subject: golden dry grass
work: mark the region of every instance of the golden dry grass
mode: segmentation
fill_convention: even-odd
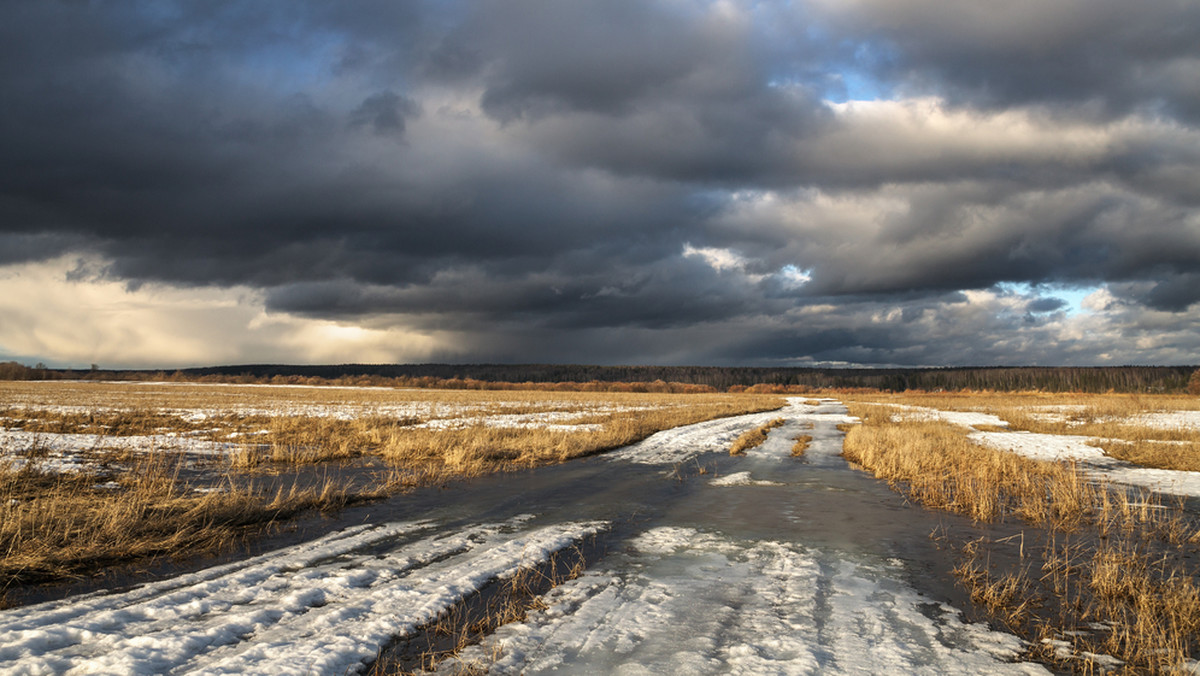
[[[218,490],[198,494],[178,479],[172,467],[160,457],[148,456],[113,484],[99,484],[97,476],[48,474],[27,467],[19,470],[0,468],[0,587],[71,577],[110,564],[163,555],[176,555],[218,550],[262,525],[292,516],[302,510],[339,508],[350,502],[382,495],[382,488],[351,493],[346,486],[327,481],[321,488],[280,490],[272,494],[260,494],[228,484]]]
[[[1144,439],[1135,441],[1094,439],[1088,443],[1103,450],[1107,456],[1142,466],[1164,469],[1187,471],[1200,471],[1200,443],[1185,442],[1175,443]]]
[[[0,469],[0,584],[31,582],[76,574],[119,561],[218,548],[262,525],[309,509],[330,507],[452,477],[560,462],[638,441],[660,430],[724,416],[775,409],[784,405],[779,397],[750,395],[456,391],[400,391],[379,389],[81,383],[0,383],[0,426],[47,434],[80,433],[100,435],[88,459],[113,462],[120,490],[95,488],[103,479],[91,476],[41,474],[35,469]],[[239,489],[197,495],[169,470],[179,455],[157,449],[154,436],[169,433],[243,444],[214,471],[239,473],[280,464],[315,463],[374,455],[385,459],[396,469],[384,484],[357,489],[328,482],[323,489],[262,495]],[[564,415],[575,427],[532,426],[512,428],[486,426],[483,415]],[[105,440],[133,435],[146,436],[146,447],[116,452],[103,451]],[[450,420],[450,429],[417,428],[428,420]],[[456,416],[475,423],[454,428]],[[35,448],[26,457],[47,454]]]
[[[800,435],[793,438],[794,443],[791,450],[791,455],[794,457],[800,457],[804,455],[813,440],[812,435]]]
[[[1011,429],[1047,434],[1086,436],[1098,439],[1094,444],[1113,457],[1144,466],[1200,472],[1200,429],[1179,426],[1169,427],[1148,424],[1143,415],[1200,410],[1200,398],[1175,395],[1113,394],[975,393],[901,393],[896,394],[856,395],[852,398],[859,402],[923,407],[944,410],[988,413],[1007,421]],[[996,431],[992,426],[975,426],[982,431]]]
[[[713,399],[707,402],[697,400],[692,406],[628,412],[610,415],[597,430],[567,430],[536,428],[498,428],[479,425],[466,428],[445,430],[411,429],[400,431],[384,441],[380,454],[391,463],[404,468],[431,467],[456,474],[470,474],[561,462],[634,443],[662,430],[721,417],[776,409],[781,402],[774,398],[737,400],[738,395],[733,399]]]
[[[906,494],[925,506],[959,513],[979,521],[989,521],[1011,513],[1035,524],[1051,523],[1066,526],[1077,523],[1091,503],[1097,500],[1097,488],[1067,466],[1032,461],[1013,454],[984,448],[970,441],[963,430],[941,422],[904,420],[895,422],[888,407],[850,404],[849,411],[863,420],[863,424],[849,428],[844,441],[844,456],[896,487],[902,486]]]
[[[742,455],[748,450],[758,447],[765,442],[770,431],[785,424],[785,420],[781,418],[776,418],[756,428],[747,431],[735,439],[729,450],[729,455]]]
[[[0,384],[0,394],[9,397],[0,417],[9,417],[9,425],[30,431],[91,433],[112,436],[173,432],[218,441],[242,443],[242,449],[232,457],[235,466],[244,470],[268,463],[304,463],[377,455],[406,468],[468,474],[563,461],[631,443],[664,429],[720,417],[777,409],[785,402],[772,395],[605,393],[574,392],[389,390],[381,388],[281,387],[29,382]],[[488,416],[530,416],[523,427],[494,427],[486,424]],[[541,425],[538,417],[562,420],[567,426]],[[443,427],[431,428],[422,423],[444,423]],[[146,406],[152,398],[158,407]]]
[[[1179,506],[1165,505],[1149,495],[1134,495],[1089,481],[1071,464],[1039,462],[971,443],[963,429],[943,422],[893,420],[891,408],[859,403],[848,408],[865,422],[847,432],[844,455],[926,507],[956,512],[981,521],[1002,520],[1010,516],[1049,530],[1052,544],[1027,555],[1022,535],[1018,567],[998,573],[980,552],[980,540],[965,544],[956,573],[975,601],[993,617],[1029,638],[1047,660],[1062,661],[1058,651],[1065,636],[1073,657],[1064,667],[1096,669],[1098,653],[1124,660],[1126,673],[1175,673],[1200,646],[1200,599],[1194,562],[1200,531]],[[1054,542],[1058,532],[1080,532],[1079,543],[1059,545]]]

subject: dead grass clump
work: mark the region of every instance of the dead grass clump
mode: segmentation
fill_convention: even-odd
[[[1184,555],[1158,548],[1136,536],[1059,542],[1053,535],[1046,546],[1022,548],[1019,566],[1015,571],[995,576],[981,539],[965,544],[961,561],[954,571],[976,602],[1011,629],[1034,639],[1044,658],[1071,669],[1091,673],[1121,666],[1121,673],[1178,674],[1200,645],[1200,589]],[[998,541],[985,544],[994,547]]]
[[[1181,506],[1165,505],[1153,496],[1092,483],[1072,464],[1039,462],[971,443],[964,430],[943,422],[893,421],[889,408],[858,405],[851,408],[865,423],[848,431],[845,444],[847,458],[871,471],[925,506],[957,512],[983,522],[1012,516],[1045,528],[1046,545],[1026,548],[1022,533],[1018,560],[996,573],[983,545],[994,547],[1002,541],[965,543],[956,573],[975,601],[997,619],[1042,647],[1046,659],[1086,671],[1112,666],[1106,655],[1121,661],[1129,673],[1176,673],[1200,646],[1200,600],[1195,559],[1200,532]],[[1060,543],[1061,533],[1077,533]]]
[[[810,435],[800,435],[793,438],[794,443],[791,450],[791,455],[794,457],[802,457],[807,450],[814,438]]]
[[[404,650],[386,650],[372,665],[368,673],[372,676],[421,674],[433,671],[443,660],[458,657],[467,646],[478,644],[502,625],[526,620],[529,612],[548,609],[543,598],[547,591],[583,574],[586,562],[581,545],[572,548],[555,554],[544,565],[521,568],[511,577],[498,581],[495,587],[484,590],[474,598],[455,605],[444,612],[433,622],[417,630],[415,639],[408,639],[402,646]],[[501,654],[497,645],[481,660],[455,665],[454,674],[486,674]]]
[[[1110,457],[1146,467],[1187,471],[1200,471],[1200,443],[1194,442],[1173,443],[1144,439],[1133,441],[1110,439],[1095,439],[1087,443],[1102,449]]]
[[[233,466],[240,468],[256,467],[263,463],[307,464],[358,457],[379,453],[398,432],[421,420],[410,418],[397,419],[375,416],[347,420],[312,416],[279,416],[266,420],[265,434],[257,436],[254,444],[247,445],[232,456]]]
[[[775,428],[782,426],[786,421],[781,418],[776,418],[757,428],[749,430],[738,437],[731,446],[729,453],[731,455],[742,455],[748,450],[759,446],[765,442],[770,431]]]
[[[321,488],[280,490],[273,495],[262,495],[230,485],[201,494],[179,481],[171,463],[152,455],[114,482],[101,483],[96,476],[48,474],[30,467],[0,470],[0,587],[72,577],[116,563],[156,556],[219,550],[254,528],[311,509],[335,509],[361,497],[330,481]]]
[[[1012,454],[985,448],[971,442],[964,431],[942,422],[920,421],[893,421],[887,408],[852,405],[850,413],[863,419],[863,424],[848,429],[844,444],[844,457],[889,482],[894,487],[901,485],[909,496],[925,506],[959,513],[978,521],[990,521],[1008,513],[1015,514],[1032,523],[1071,527],[1078,522],[1095,499],[1096,488],[1067,466],[1035,462]]]

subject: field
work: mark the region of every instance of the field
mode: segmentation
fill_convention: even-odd
[[[1085,670],[1120,668],[1136,672],[1169,673],[1193,669],[1200,633],[1200,521],[1187,500],[1200,497],[1200,402],[1194,397],[1111,395],[977,394],[905,394],[859,397],[849,408],[865,422],[847,434],[845,455],[923,506],[962,514],[978,522],[1017,522],[1022,530],[1003,539],[984,536],[958,544],[960,562],[955,572],[973,596],[996,619],[1029,639],[1050,660],[1081,662]]]
[[[401,390],[383,388],[2,382],[0,529],[6,585],[17,591],[51,580],[96,575],[117,564],[190,555],[179,567],[112,595],[75,597],[0,611],[0,670],[39,671],[350,673],[606,673],[673,670],[691,673],[1048,673],[1178,673],[1198,670],[1200,650],[1200,399],[1168,396],[1004,394],[852,394],[836,399],[753,395]],[[245,541],[277,532],[271,550],[190,565],[197,553],[243,551]],[[288,522],[311,524],[290,537],[277,527]]]
[[[448,391],[379,388],[67,382],[0,382],[0,590],[16,584],[78,575],[115,562],[188,551],[219,549],[261,527],[312,509],[327,510],[454,478],[556,463],[632,443],[658,431],[720,417],[774,409],[783,404],[778,397],[745,395]],[[263,480],[262,475],[292,474],[291,483]]]

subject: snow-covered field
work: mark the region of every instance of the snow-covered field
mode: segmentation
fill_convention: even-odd
[[[0,463],[7,462],[18,469],[31,462],[46,472],[73,472],[97,469],[97,454],[106,451],[183,453],[200,459],[226,456],[256,443],[269,432],[266,421],[283,418],[307,418],[349,421],[365,419],[398,421],[415,429],[454,430],[475,427],[581,432],[598,431],[607,417],[687,405],[687,400],[637,401],[602,395],[574,397],[541,393],[450,393],[424,390],[402,391],[386,388],[313,387],[274,385],[207,386],[200,384],[144,383],[31,383],[21,385],[29,389],[5,393],[4,404],[24,417],[131,415],[153,414],[178,420],[149,434],[129,435],[84,433],[32,432],[26,429],[28,420],[0,417]],[[248,419],[259,427],[234,429]],[[74,398],[88,403],[70,403]]]
[[[517,494],[498,503],[515,510],[505,518],[474,519],[452,526],[435,515],[423,521],[369,521],[272,553],[108,594],[100,593],[0,612],[0,673],[342,674],[360,671],[396,637],[407,635],[475,592],[590,536],[603,535],[619,520],[623,533],[584,574],[545,595],[545,609],[504,627],[462,655],[459,665],[480,661],[494,673],[641,674],[645,673],[750,674],[879,673],[970,674],[1047,673],[1041,666],[1017,661],[1023,644],[1011,635],[964,622],[958,610],[911,587],[909,565],[888,542],[861,529],[818,528],[820,520],[841,517],[843,506],[883,500],[893,509],[915,510],[883,486],[848,468],[839,456],[845,409],[830,400],[813,407],[795,399],[784,411],[743,416],[666,431],[584,467],[598,479],[587,492],[569,486],[564,500],[523,505]],[[737,434],[780,415],[788,421],[744,457],[730,458],[727,445]],[[727,464],[721,476],[683,483],[646,469],[690,462]],[[815,437],[804,459],[789,457],[793,436],[803,433]],[[615,475],[635,483],[636,501],[603,481]],[[838,482],[836,500],[820,495],[820,485]],[[819,543],[801,533],[829,532]],[[594,519],[597,509],[614,518]],[[475,514],[470,506],[454,514]]]
[[[31,462],[35,463],[41,471],[58,472],[74,472],[95,469],[95,453],[106,451],[185,453],[200,456],[223,456],[237,449],[237,444],[210,441],[173,433],[149,435],[116,436],[104,435],[31,432],[0,428],[0,462],[7,462],[16,470]]]

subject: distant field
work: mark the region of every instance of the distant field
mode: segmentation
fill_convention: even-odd
[[[957,418],[985,432],[978,437],[987,440],[986,433],[999,431],[995,423],[1004,423],[1004,429],[1073,438],[1085,438],[1086,442],[1113,458],[1152,468],[1200,471],[1200,397],[1180,395],[998,393],[930,394],[902,393],[852,397],[855,401],[900,406],[897,415],[913,418],[929,417],[947,419],[946,412],[993,416],[996,420]],[[998,441],[1004,437],[990,437]]]
[[[777,396],[738,394],[678,394],[404,390],[386,388],[37,381],[0,383],[0,588],[12,582],[52,579],[118,560],[223,546],[240,533],[310,509],[331,509],[445,479],[560,462],[632,443],[661,430],[725,416],[776,409],[785,403]],[[349,481],[332,472],[323,480],[263,492],[245,477],[314,467],[366,462],[373,468]]]

